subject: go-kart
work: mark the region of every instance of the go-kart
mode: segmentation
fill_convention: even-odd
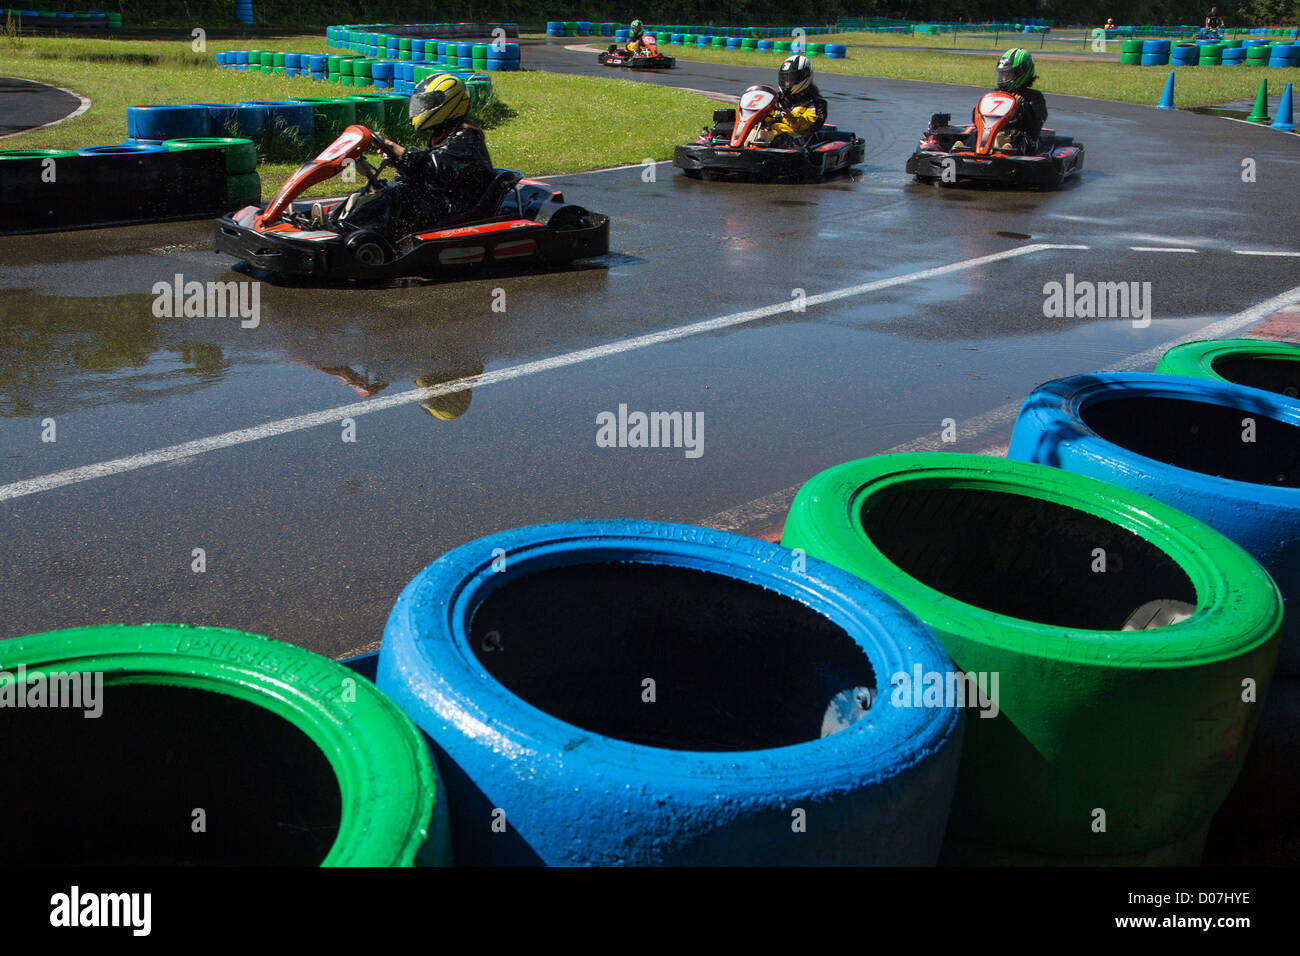
[[[1216,42],[1223,42],[1224,36],[1222,29],[1214,28],[1206,28],[1198,28],[1193,38],[1195,40],[1206,40]]]
[[[829,124],[810,134],[801,137],[783,133],[774,134],[768,122],[777,107],[778,94],[772,87],[757,85],[748,88],[740,97],[737,108],[715,110],[712,124],[696,142],[677,146],[672,161],[690,177],[743,178],[764,181],[816,181],[862,162],[865,152],[864,140]]]
[[[906,171],[921,181],[949,184],[973,181],[1019,186],[1058,186],[1082,169],[1085,147],[1047,127],[1042,130],[1036,147],[1028,152],[1016,148],[1016,138],[1007,129],[1017,107],[1017,97],[1001,91],[992,91],[983,96],[976,107],[973,125],[952,127],[950,114],[934,114],[915,151],[906,163]]]
[[[619,49],[617,44],[611,44],[608,49],[598,54],[598,63],[611,67],[623,67],[633,69],[669,69],[675,67],[675,58],[658,52],[656,39],[647,33],[641,38],[646,52],[633,52],[626,49]]]
[[[465,267],[531,263],[557,264],[604,255],[608,250],[608,218],[565,202],[562,191],[509,169],[497,168],[495,177],[475,206],[441,223],[392,241],[375,230],[352,227],[347,213],[388,186],[379,176],[396,158],[363,126],[351,125],[315,159],[298,168],[266,206],[247,206],[218,219],[214,228],[214,249],[245,261],[256,268],[290,276],[376,281],[406,276],[432,277]],[[344,171],[351,164],[365,175],[369,185],[346,199],[315,203],[294,201],[303,191]],[[373,142],[388,154],[377,168],[370,165],[363,155]]]

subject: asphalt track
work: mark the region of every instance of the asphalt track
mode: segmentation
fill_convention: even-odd
[[[972,443],[1042,380],[1127,363],[1149,367],[1159,346],[1259,306],[1298,299],[1300,161],[1296,137],[1219,118],[1050,95],[1051,125],[1087,144],[1083,180],[1055,193],[943,189],[911,183],[901,169],[931,111],[965,115],[979,92],[971,88],[835,75],[824,83],[834,121],[866,138],[866,163],[850,177],[817,186],[770,186],[695,182],[663,164],[552,178],[570,199],[612,216],[611,255],[576,269],[369,289],[278,285],[237,271],[211,251],[209,223],[179,223],[0,239],[0,541],[0,637],[97,622],[168,620],[246,628],[335,656],[377,646],[389,607],[408,578],[447,549],[491,531],[539,521],[618,516],[746,526],[744,503],[780,492],[831,464],[915,442],[952,417]],[[186,281],[260,279],[260,320],[155,317],[153,286],[179,275]],[[685,449],[597,448],[597,414],[627,409],[703,413],[703,454],[689,458]],[[1075,280],[1150,282],[1151,321],[1045,318],[1043,285]],[[631,79],[729,93],[776,74],[704,62]],[[593,56],[554,45],[527,47],[526,65],[606,75]],[[193,549],[205,549],[206,571],[192,572]],[[343,419],[352,419],[356,441],[343,442]]]
[[[80,111],[84,107],[81,97],[64,90],[33,81],[17,78],[0,76],[0,137],[8,136],[34,128],[52,124]]]

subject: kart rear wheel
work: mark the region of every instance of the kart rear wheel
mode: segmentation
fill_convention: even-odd
[[[558,210],[548,220],[549,227],[553,230],[575,230],[588,228],[591,224],[589,211],[582,207],[574,205],[567,205]]]

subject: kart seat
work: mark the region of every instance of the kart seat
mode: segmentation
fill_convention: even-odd
[[[497,218],[499,209],[507,194],[521,178],[517,171],[505,170],[499,172],[474,206],[440,223],[438,228],[450,228],[474,221]]]

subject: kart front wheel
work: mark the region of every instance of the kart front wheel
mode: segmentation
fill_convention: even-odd
[[[381,236],[369,230],[360,230],[348,238],[346,246],[358,263],[365,266],[381,266],[390,261],[395,257],[393,250],[387,241]]]

